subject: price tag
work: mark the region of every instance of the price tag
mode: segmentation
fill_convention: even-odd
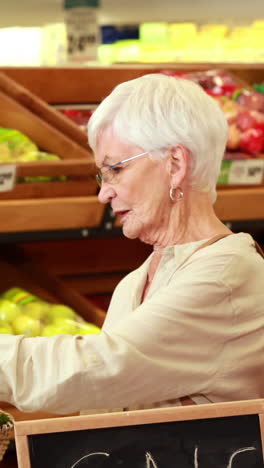
[[[4,192],[11,191],[13,188],[15,183],[16,177],[16,167],[13,163],[12,165],[0,165],[0,192]]]
[[[264,174],[264,159],[248,159],[246,160],[227,160],[222,162],[221,170],[218,182],[218,184],[241,185],[258,185],[262,183]]]
[[[69,61],[78,62],[94,61],[97,60],[97,53],[99,42],[99,28],[97,20],[97,13],[98,7],[88,5],[96,5],[90,0],[79,2],[66,2],[65,7],[65,18],[67,31],[68,53]]]
[[[249,160],[238,161],[232,161],[229,174],[228,181],[229,184],[235,184],[250,185],[261,184],[263,178],[263,174],[264,160],[248,159]]]

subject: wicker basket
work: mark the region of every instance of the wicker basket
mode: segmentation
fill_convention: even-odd
[[[0,410],[0,461],[2,460],[10,442],[11,431],[13,427],[14,423],[14,421],[12,417],[9,413],[4,412]]]

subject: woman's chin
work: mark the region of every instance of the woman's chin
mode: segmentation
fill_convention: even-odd
[[[139,237],[135,231],[134,229],[130,229],[129,227],[127,228],[124,224],[122,228],[122,229],[124,236],[130,239],[137,239],[135,238]]]
[[[139,238],[142,231],[142,227],[143,227],[142,223],[138,221],[134,221],[131,219],[127,219],[124,223],[122,229],[124,236],[130,239],[134,239]]]

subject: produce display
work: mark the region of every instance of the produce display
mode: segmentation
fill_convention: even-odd
[[[82,130],[86,132],[87,128],[87,124],[89,119],[92,114],[92,110],[86,109],[62,109],[60,112],[69,118],[79,126]]]
[[[264,95],[255,89],[251,89],[244,87],[229,74],[223,70],[213,70],[190,73],[179,73],[172,70],[163,70],[162,73],[172,76],[180,76],[194,81],[200,85],[208,94],[214,98],[226,116],[229,126],[229,138],[227,144],[226,153],[224,159],[231,159],[235,160],[239,159],[260,158],[264,158]]]
[[[36,144],[24,134],[14,129],[4,128],[0,127],[0,163],[30,162],[43,161],[60,160],[61,158],[57,155],[45,152],[39,150]],[[66,179],[65,177],[61,176],[52,177],[48,176],[36,176],[34,177],[28,177],[18,178],[16,182],[29,182],[62,181]]]
[[[251,89],[244,87],[232,76],[224,70],[212,70],[196,72],[180,72],[164,69],[161,73],[172,76],[185,78],[194,81],[200,85],[208,94],[214,98],[225,114],[229,125],[229,136],[224,159],[230,160],[240,160],[252,158],[264,158],[264,96],[262,92],[255,87]],[[61,110],[61,112],[72,120],[82,128],[86,130],[87,123],[92,113],[92,110],[86,109],[74,109],[69,109]]]
[[[82,335],[94,333],[96,334],[100,333],[100,328],[93,324],[85,321],[69,306],[62,304],[53,304],[42,300],[30,292],[20,288],[14,287],[4,292],[0,297],[0,334],[5,334],[24,335],[29,337],[42,336],[49,337],[60,334]]]

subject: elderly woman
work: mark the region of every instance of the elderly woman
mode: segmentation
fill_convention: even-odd
[[[153,252],[143,265],[123,279],[115,290],[102,331],[99,335],[73,336],[61,335],[51,338],[25,338],[21,336],[0,336],[0,400],[9,401],[25,411],[41,409],[57,413],[65,413],[88,408],[98,409],[137,408],[176,405],[187,402],[201,403],[260,398],[264,398],[263,362],[264,340],[263,288],[264,260],[257,252],[252,237],[246,233],[233,234],[215,215],[213,205],[216,198],[216,183],[228,133],[226,120],[217,104],[198,85],[186,80],[155,74],[142,77],[117,86],[95,111],[89,123],[89,142],[93,149],[98,170],[97,179],[100,185],[99,200],[103,203],[110,203],[114,213],[120,217],[124,235],[153,245]]]

